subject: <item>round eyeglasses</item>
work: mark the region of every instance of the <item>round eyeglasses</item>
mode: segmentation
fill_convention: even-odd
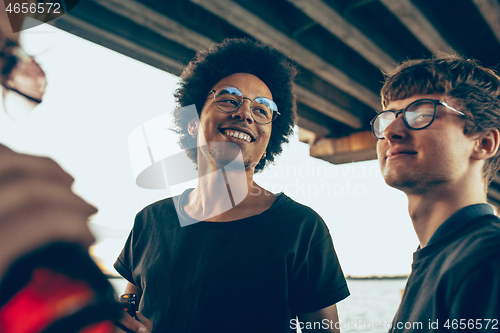
[[[268,98],[264,97],[257,97],[253,100],[247,97],[244,97],[240,90],[233,86],[225,84],[220,86],[216,89],[209,92],[209,95],[213,93],[214,102],[218,108],[220,110],[228,113],[236,111],[243,103],[244,99],[251,101],[251,113],[253,120],[260,124],[269,124],[279,115],[278,108],[275,102]]]
[[[384,139],[384,130],[397,118],[399,114],[403,114],[403,122],[409,129],[420,130],[425,128],[431,125],[435,118],[438,105],[442,105],[464,117],[466,115],[462,112],[457,110],[446,103],[438,100],[430,99],[419,99],[409,104],[406,108],[395,111],[384,111],[376,115],[374,119],[370,122],[374,136],[378,139]]]
[[[45,88],[47,83],[45,74],[41,68],[32,57],[25,54],[16,43],[7,39],[4,46],[0,48],[0,54],[6,57],[2,78],[0,85],[2,88],[2,101],[3,107],[7,114],[13,119],[18,119],[31,111],[36,106],[42,102],[42,98],[45,92]]]

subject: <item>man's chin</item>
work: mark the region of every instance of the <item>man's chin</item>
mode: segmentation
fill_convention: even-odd
[[[389,177],[384,179],[387,185],[403,192],[406,194],[416,193],[420,193],[420,186],[418,185],[422,184],[417,180],[410,178],[401,178],[401,177],[396,179],[394,178]]]
[[[239,146],[233,143],[223,142],[211,142],[210,145],[210,156],[212,164],[216,170],[222,168],[226,171],[245,171],[250,165],[250,161],[244,161],[241,149]]]
[[[385,181],[388,186],[398,189],[402,190],[409,187],[416,185],[416,182],[411,176],[404,173],[399,172],[397,173],[393,171],[395,170],[389,170],[385,172],[384,171],[383,176]]]

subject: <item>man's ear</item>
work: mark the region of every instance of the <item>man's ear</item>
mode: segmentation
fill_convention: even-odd
[[[481,134],[481,136],[476,139],[476,144],[473,152],[471,158],[479,160],[485,160],[490,158],[494,156],[497,152],[499,148],[500,142],[500,133],[497,129],[493,129],[485,132]]]
[[[188,133],[194,138],[196,138],[198,134],[198,128],[200,124],[199,120],[195,119],[192,119],[188,124]]]

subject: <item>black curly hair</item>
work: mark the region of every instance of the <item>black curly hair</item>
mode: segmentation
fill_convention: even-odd
[[[187,128],[189,122],[193,119],[186,119],[186,114],[181,108],[194,104],[199,116],[203,107],[209,92],[215,84],[224,78],[236,73],[246,73],[254,75],[264,82],[269,88],[281,114],[272,123],[272,130],[270,140],[266,150],[266,156],[255,166],[255,173],[263,170],[266,165],[273,162],[276,156],[282,152],[282,144],[289,142],[288,137],[292,134],[296,116],[296,107],[295,98],[292,91],[293,83],[298,70],[283,54],[271,47],[246,38],[242,39],[226,39],[220,43],[211,45],[208,49],[199,51],[194,58],[187,66],[181,75],[181,80],[179,86],[174,95],[179,108],[174,111],[174,131],[180,135],[179,145],[187,151],[188,156],[197,164],[197,149],[187,149],[196,145],[196,140],[189,135]]]

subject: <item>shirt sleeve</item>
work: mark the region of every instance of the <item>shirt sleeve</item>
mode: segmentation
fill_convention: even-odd
[[[128,255],[130,246],[130,239],[132,235],[131,231],[125,245],[120,254],[113,265],[116,271],[124,278],[129,282],[133,284],[136,284],[133,280],[132,271],[129,264],[130,260]]]
[[[491,331],[500,329],[500,257],[495,257],[472,270],[465,279],[458,289],[450,307],[450,311],[449,318],[443,318],[449,320],[450,331],[463,332],[466,324],[466,329],[473,329],[476,331]]]
[[[134,266],[134,255],[136,255],[133,250],[137,250],[137,245],[134,246],[142,228],[141,220],[138,213],[135,219],[134,225],[129,235],[121,252],[118,257],[113,266],[118,273],[129,282],[135,285],[139,285],[135,281],[133,276]]]
[[[326,234],[321,241],[309,247],[304,263],[301,266],[294,284],[294,295],[291,300],[292,307],[298,314],[316,311],[332,305],[340,301],[350,295],[349,290],[331,239],[328,229],[326,229]]]

